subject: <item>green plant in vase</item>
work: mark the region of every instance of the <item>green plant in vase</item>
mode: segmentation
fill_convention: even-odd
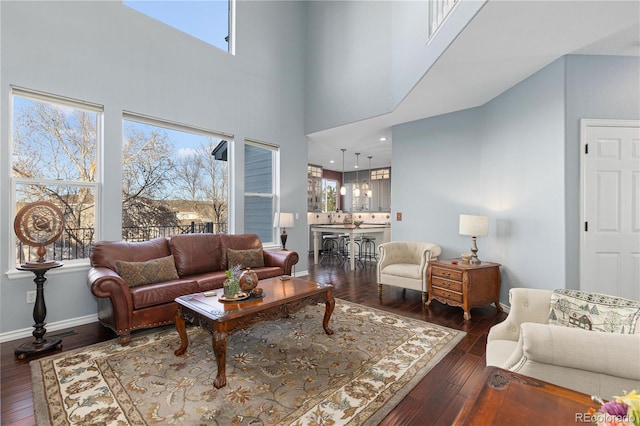
[[[240,292],[240,285],[239,281],[241,273],[241,265],[236,265],[225,271],[226,279],[223,285],[224,291],[224,296],[227,298],[232,298],[236,297],[236,294]]]

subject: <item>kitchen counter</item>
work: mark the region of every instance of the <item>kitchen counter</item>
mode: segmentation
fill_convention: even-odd
[[[326,224],[310,225],[313,234],[314,252],[314,264],[318,264],[322,233],[329,233],[348,234],[353,245],[354,237],[359,234],[367,234],[371,235],[380,234],[378,241],[383,242],[390,241],[390,224],[363,224],[358,227],[350,223],[346,224],[337,223],[335,224]],[[350,256],[349,263],[351,269],[355,269],[355,251],[352,245],[349,249]]]
[[[332,229],[357,229],[355,225],[349,223],[345,224],[335,223],[337,224],[324,224],[312,225],[311,224],[312,228],[317,227],[319,228],[324,227]],[[363,229],[388,228],[390,228],[390,224],[363,224],[358,228]]]

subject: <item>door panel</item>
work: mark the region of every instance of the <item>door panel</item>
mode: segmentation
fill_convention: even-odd
[[[588,145],[583,152],[583,164],[582,171],[583,187],[582,191],[584,228],[582,232],[581,275],[581,288],[590,291],[615,295],[640,300],[640,129],[637,124],[631,126],[626,123],[620,126],[611,126],[583,125],[582,141]]]

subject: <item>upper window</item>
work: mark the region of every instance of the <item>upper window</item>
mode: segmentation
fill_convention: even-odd
[[[152,18],[204,41],[225,51],[233,53],[232,30],[232,21],[234,0],[194,1],[158,1],[136,0],[124,0],[123,4],[140,12]]]
[[[102,134],[102,107],[84,102],[13,88],[11,96],[12,106],[12,153],[11,168],[13,188],[15,192],[15,213],[25,205],[36,201],[47,201],[56,205],[63,213],[66,225],[63,234],[55,243],[47,247],[46,260],[67,260],[88,258],[90,246],[98,235],[97,225],[99,172],[97,154],[100,150]],[[37,260],[36,250],[16,241],[16,264]]]
[[[228,136],[158,120],[127,114],[124,121],[124,130],[122,176],[123,180],[122,195],[122,238],[127,241],[142,241],[157,237],[177,234],[198,232],[227,233],[228,181],[227,162],[217,160],[212,154],[216,147]]]
[[[323,184],[322,201],[323,212],[334,212],[338,210],[337,196],[338,190],[338,182],[335,180],[327,179],[323,179],[322,182]]]
[[[257,234],[264,244],[274,243],[274,237],[273,220],[275,211],[276,189],[276,172],[277,148],[261,143],[245,141],[245,200],[244,212],[245,232]]]

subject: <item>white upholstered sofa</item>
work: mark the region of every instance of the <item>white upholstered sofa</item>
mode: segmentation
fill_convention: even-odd
[[[379,253],[379,260],[377,266],[377,273],[378,293],[382,294],[382,284],[421,291],[423,302],[427,300],[427,268],[429,260],[437,259],[441,252],[441,248],[434,244],[426,242],[398,241],[393,241],[380,244],[378,247]]]
[[[490,328],[486,349],[486,363],[588,394],[600,396],[605,399],[623,395],[625,391],[640,390],[640,302],[593,293],[588,293],[571,290],[549,290],[514,288],[509,293],[511,308],[506,320]]]

